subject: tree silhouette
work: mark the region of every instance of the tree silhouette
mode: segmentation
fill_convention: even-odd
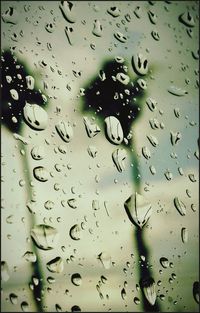
[[[26,80],[26,76],[31,75],[28,69],[24,63],[18,60],[16,56],[8,50],[3,51],[1,58],[2,60],[2,76],[1,101],[2,99],[1,113],[2,123],[6,126],[9,131],[14,132],[23,133],[23,127],[22,112],[26,102],[31,103],[36,103],[40,105],[45,105],[44,99],[40,91],[34,88],[31,90],[27,88]],[[42,277],[41,264],[37,248],[33,243],[32,249],[35,253],[37,257],[37,261],[34,263],[32,263],[32,270],[33,277],[37,277],[39,281],[39,284],[34,286],[33,292],[34,300],[36,303],[38,313],[43,311],[42,288]],[[25,153],[23,160],[21,159],[23,168],[25,169],[27,193],[31,201],[32,194],[30,186],[31,177],[30,177],[28,160]],[[10,92],[11,89],[17,90],[19,99],[17,100],[13,99]],[[34,227],[35,221],[35,217],[32,213],[29,217],[30,228]],[[19,148],[24,149],[23,143],[19,140]],[[13,117],[17,119],[13,121]]]
[[[82,112],[91,112],[102,120],[109,116],[115,116],[120,121],[126,140],[122,142],[122,145],[128,149],[132,165],[133,166],[132,175],[136,191],[140,192],[141,187],[140,180],[140,173],[137,155],[135,147],[133,133],[130,137],[129,135],[132,131],[132,125],[141,116],[143,104],[146,94],[146,89],[141,87],[138,81],[139,77],[125,81],[126,76],[130,77],[127,64],[120,60],[120,63],[116,58],[111,60],[105,61],[97,77],[95,77],[84,87],[85,91],[85,95],[83,99]],[[140,284],[142,287],[146,280],[152,279],[152,272],[149,266],[149,251],[145,242],[144,236],[145,234],[145,228],[141,229],[138,226],[133,232],[133,238],[135,238],[137,243],[140,277]],[[143,306],[145,311],[160,311],[157,303],[152,306],[143,295]],[[145,257],[144,261],[140,259],[141,254]],[[121,79],[116,79],[121,72]]]

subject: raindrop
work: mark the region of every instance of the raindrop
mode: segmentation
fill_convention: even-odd
[[[47,127],[48,123],[48,116],[46,112],[43,108],[36,104],[29,104],[27,101],[26,104],[24,108],[23,109],[23,114],[25,121],[29,127],[30,126],[32,129],[37,130],[43,130]]]
[[[38,146],[34,146],[31,151],[31,155],[34,160],[42,160],[45,156],[45,151],[43,146],[39,145]]]
[[[152,30],[151,34],[154,40],[155,39],[157,41],[161,40],[160,39],[160,36],[157,30]]]
[[[34,241],[37,247],[43,250],[49,250],[53,249],[56,245],[58,236],[58,234],[57,230],[53,227],[43,224],[39,224],[41,225],[36,225],[31,231],[31,236]]]
[[[186,207],[184,203],[177,197],[174,198],[174,203],[175,207],[182,216],[186,215]]]
[[[72,275],[71,278],[71,282],[76,286],[80,286],[82,283],[82,278],[80,274],[78,273],[76,273]]]
[[[73,136],[73,130],[71,124],[70,126],[70,122],[62,121],[61,120],[58,124],[57,123],[55,127],[57,131],[57,132],[63,141],[68,143],[69,142],[70,142]]]
[[[97,135],[100,131],[100,129],[94,122],[90,121],[88,117],[84,117],[83,119],[86,131],[89,138],[91,138]]]
[[[152,135],[147,135],[147,137],[149,141],[152,145],[153,147],[157,147],[158,145],[158,141],[156,137]]]
[[[36,179],[41,182],[45,182],[48,181],[49,177],[49,173],[46,168],[45,168],[42,166],[37,166],[39,167],[35,167],[33,170],[33,174]]]
[[[127,157],[127,154],[125,149],[116,149],[112,154],[112,159],[118,171],[121,172],[125,170],[125,161]]]
[[[149,10],[148,13],[149,18],[152,24],[156,24],[157,20],[157,16],[154,12]]]
[[[127,41],[127,37],[125,36],[120,32],[115,32],[114,35],[115,38],[122,43],[125,43]]]
[[[187,243],[188,241],[188,231],[184,226],[181,230],[181,238],[183,243]]]
[[[132,58],[132,63],[133,69],[136,73],[137,74],[142,75],[146,75],[148,71],[148,61],[145,56],[144,56],[140,53],[136,53],[138,54],[134,54]]]
[[[71,227],[69,233],[70,237],[74,240],[80,240],[81,236],[81,229],[78,224],[75,224],[75,225]]]
[[[81,310],[81,308],[77,305],[75,305],[71,307],[71,312],[80,312]]]
[[[97,148],[94,146],[88,146],[88,149],[87,150],[89,155],[93,158],[95,158],[97,154]]]
[[[110,116],[105,118],[106,129],[106,133],[105,133],[108,140],[112,143],[117,145],[121,143],[123,143],[122,142],[124,138],[123,131],[120,122],[117,118],[113,116]]]
[[[134,299],[133,300],[136,305],[139,305],[140,303],[140,299],[138,297],[134,297]]]
[[[28,312],[29,310],[29,304],[25,301],[24,300],[21,304],[21,308],[23,312]]]
[[[50,272],[55,273],[59,273],[63,272],[64,268],[64,263],[62,258],[61,257],[57,257],[51,260],[47,263],[47,268]]]
[[[94,23],[94,27],[92,33],[94,35],[98,37],[101,37],[102,35],[102,26],[99,20],[95,20]]]
[[[10,301],[11,303],[15,305],[18,303],[18,296],[16,294],[12,293],[9,295]]]
[[[27,89],[33,90],[34,89],[34,85],[35,81],[33,77],[29,75],[25,77],[27,86]]]
[[[188,176],[191,182],[196,182],[197,181],[195,175],[193,174],[189,174]]]
[[[151,154],[149,149],[147,149],[149,148],[145,146],[143,147],[142,148],[142,153],[144,157],[148,160],[151,158]]]
[[[120,12],[121,13],[119,8],[115,6],[114,7],[110,7],[107,11],[111,16],[116,17],[120,16]]]
[[[8,281],[10,277],[9,269],[8,266],[7,262],[3,261],[1,261],[1,280],[4,281]]]
[[[195,301],[199,304],[199,282],[197,281],[196,280],[193,284],[193,296]]]
[[[155,304],[156,298],[156,286],[155,282],[153,278],[149,278],[147,279],[143,279],[141,282],[141,286],[143,290],[144,294],[146,298],[150,304],[151,305],[153,306]]]
[[[180,132],[175,132],[171,131],[170,133],[171,137],[170,136],[171,142],[171,143],[174,147],[175,143],[176,145],[177,143],[182,137]]]
[[[36,262],[37,258],[37,257],[35,253],[30,251],[27,251],[23,256],[24,259],[28,262],[34,262],[32,263]]]
[[[161,264],[164,269],[165,267],[165,269],[169,267],[169,260],[167,258],[163,257],[161,257],[160,260],[160,264]]]
[[[183,96],[189,93],[185,90],[179,87],[175,86],[171,85],[173,86],[171,86],[168,88],[168,92],[176,96]]]
[[[123,300],[126,300],[127,297],[125,289],[123,288],[121,291],[121,296]]]
[[[101,262],[105,269],[110,269],[111,265],[111,256],[106,252],[101,252],[98,256],[98,258]]]
[[[44,203],[44,207],[48,210],[49,210],[53,209],[54,205],[54,202],[50,200],[48,200]]]
[[[19,100],[19,96],[17,91],[15,89],[11,89],[10,92],[11,97],[15,100]]]
[[[186,12],[182,13],[179,17],[179,21],[183,23],[185,25],[190,27],[194,27],[195,25],[194,19],[190,12]]]
[[[126,201],[124,204],[125,209],[128,216],[131,222],[135,225],[140,227],[141,228],[144,226],[150,217],[152,213],[152,211],[151,204],[140,194],[139,194],[136,192],[135,194],[130,196]]]
[[[74,209],[78,208],[77,207],[76,201],[77,203],[76,199],[72,198],[73,199],[69,199],[67,202],[70,207]]]
[[[62,312],[62,309],[60,305],[59,304],[55,304],[56,313],[57,312]]]
[[[62,1],[61,0],[59,7],[64,17],[67,21],[71,23],[75,23],[76,21],[76,19],[74,13],[72,9],[73,9],[74,5],[72,2],[68,1],[64,1],[66,0]]]
[[[13,24],[17,24],[18,22],[18,15],[17,10],[13,7],[10,6],[2,15],[2,18],[3,22]]]

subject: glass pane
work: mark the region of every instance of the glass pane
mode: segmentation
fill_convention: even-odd
[[[1,309],[5,312],[50,312],[55,311],[112,312],[197,312],[199,300],[199,236],[199,200],[198,195],[199,167],[199,106],[199,5],[198,1],[2,1],[1,5],[2,125],[1,130],[2,146],[1,156],[2,184],[1,237],[2,251],[1,265],[2,293]]]

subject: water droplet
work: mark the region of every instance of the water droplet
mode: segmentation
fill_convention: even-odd
[[[23,312],[28,312],[29,310],[29,304],[25,301],[24,300],[21,304],[21,308]]]
[[[180,132],[175,132],[171,131],[170,133],[171,137],[170,140],[171,138],[171,143],[173,146],[179,142],[179,141],[182,137]]]
[[[97,148],[94,146],[88,146],[88,149],[87,150],[89,155],[93,158],[95,158],[97,154]]]
[[[9,268],[7,262],[3,261],[1,261],[1,280],[4,281],[8,281],[10,277]]]
[[[183,23],[185,25],[190,27],[194,27],[195,25],[194,19],[190,12],[188,11],[187,11],[183,13],[179,16],[179,21]]]
[[[106,129],[106,133],[105,133],[108,140],[112,143],[117,145],[121,143],[122,143],[123,139],[124,139],[123,132],[120,122],[117,118],[113,116],[110,116],[105,118]]]
[[[184,226],[181,230],[181,238],[183,243],[187,243],[188,241],[188,231]]]
[[[76,273],[72,275],[71,278],[71,282],[76,286],[80,286],[82,283],[82,278],[80,274],[78,273]]]
[[[149,10],[148,13],[149,18],[152,24],[156,24],[157,20],[157,16],[153,11]]]
[[[50,200],[48,200],[44,203],[44,207],[48,210],[49,210],[53,209],[54,205],[54,202]]]
[[[177,197],[174,198],[174,203],[175,207],[182,216],[186,215],[186,207],[184,203]]]
[[[116,17],[120,16],[121,12],[119,8],[115,6],[114,7],[110,7],[107,11],[111,16]]]
[[[78,208],[77,207],[77,203],[76,205],[77,202],[76,199],[72,198],[73,199],[69,199],[67,202],[70,207],[74,209]]]
[[[17,24],[18,22],[18,14],[17,10],[13,7],[9,6],[7,10],[2,14],[2,19],[4,23]]]
[[[84,117],[83,119],[86,131],[89,138],[91,138],[97,135],[100,131],[100,129],[97,124],[96,124],[92,121],[90,121],[88,117]]]
[[[102,31],[103,29],[101,24],[99,20],[95,20],[94,22],[94,26],[93,29],[92,34],[98,37],[101,37],[102,35]]]
[[[75,23],[76,21],[75,15],[73,11],[74,11],[74,4],[72,2],[68,1],[61,1],[59,7],[62,13],[64,18],[69,22],[71,23]]]
[[[152,145],[153,147],[157,147],[159,143],[158,142],[157,138],[155,136],[151,135],[147,135],[147,137],[149,141]]]
[[[29,75],[25,77],[27,86],[27,89],[33,90],[34,89],[34,85],[35,81],[33,77]]]
[[[132,59],[132,63],[133,69],[136,73],[137,74],[142,75],[146,75],[148,71],[148,61],[145,56],[144,57],[141,53],[137,53],[133,55]]]
[[[173,176],[171,172],[170,172],[168,168],[164,174],[166,178],[168,181],[172,180]]]
[[[46,23],[45,28],[47,32],[52,33],[54,32],[55,28],[55,24],[51,23]]]
[[[141,228],[144,226],[150,217],[152,213],[152,211],[151,204],[140,194],[139,194],[136,192],[135,194],[130,196],[126,201],[124,204],[125,209],[128,216],[131,222],[135,225],[140,227]]]
[[[121,296],[123,300],[126,300],[127,297],[125,289],[123,288],[121,291]]]
[[[19,100],[19,96],[17,91],[15,89],[11,89],[10,92],[11,97],[15,100]]]
[[[114,36],[119,42],[124,43],[126,42],[127,38],[127,37],[123,35],[124,34],[120,32],[116,32],[115,31]]]
[[[43,146],[39,145],[38,146],[34,146],[31,151],[31,155],[34,160],[42,160],[45,156],[45,151]]]
[[[169,267],[169,260],[167,258],[163,257],[161,257],[160,260],[160,264],[161,264],[164,269],[165,267],[165,269]]]
[[[41,182],[45,182],[48,181],[49,177],[49,173],[46,168],[45,168],[42,166],[37,166],[39,167],[35,167],[33,170],[33,174],[36,179]]]
[[[9,295],[10,301],[11,303],[15,305],[18,303],[18,296],[16,294],[12,293]]]
[[[107,252],[103,252],[99,254],[98,257],[105,269],[110,269],[111,265],[111,257]]]
[[[199,282],[197,281],[196,280],[193,284],[193,296],[195,301],[199,304]]]
[[[195,175],[193,174],[189,174],[188,176],[191,182],[196,182],[197,181]]]
[[[140,299],[138,297],[134,297],[134,299],[133,300],[136,305],[139,305],[140,303]]]
[[[156,170],[154,166],[152,164],[149,168],[151,173],[153,174],[151,175],[155,175],[156,174]]]
[[[159,41],[160,40],[160,36],[157,30],[155,29],[153,30],[152,30],[151,34],[154,40]]]
[[[57,132],[63,141],[68,143],[69,142],[70,142],[73,136],[73,130],[71,124],[70,126],[70,122],[62,121],[61,120],[58,124],[57,123],[55,127],[57,131]]]
[[[80,240],[81,236],[81,229],[79,225],[77,224],[75,224],[75,225],[71,227],[69,233],[70,237],[74,240]]]
[[[58,233],[56,229],[50,226],[43,224],[39,224],[41,225],[36,225],[31,231],[31,236],[35,243],[37,247],[43,250],[49,250],[53,249],[56,245],[58,236]]]
[[[64,268],[64,263],[62,258],[61,257],[57,257],[51,260],[47,263],[47,268],[50,272],[55,273],[59,273],[63,272]]]
[[[107,279],[106,277],[102,275],[101,277],[101,281],[104,285],[106,283]]]
[[[153,278],[149,278],[147,279],[143,279],[141,282],[141,286],[143,290],[145,296],[149,303],[153,306],[155,304],[156,298],[156,286],[155,282]]]
[[[125,170],[125,161],[127,157],[127,154],[125,149],[116,149],[112,154],[112,159],[118,171],[121,172]]]
[[[57,312],[62,312],[62,309],[60,305],[59,304],[55,304],[56,313]]]
[[[37,258],[35,253],[30,251],[27,251],[23,256],[24,259],[28,262],[36,262]]]
[[[47,127],[48,123],[48,116],[46,112],[43,108],[36,104],[29,104],[27,101],[26,104],[23,109],[23,114],[25,121],[29,127],[30,125],[30,127],[35,130],[39,130],[39,131],[43,130]]]
[[[147,146],[143,146],[145,147],[142,147],[142,153],[143,155],[147,160],[151,158],[151,154],[150,151]]]
[[[189,93],[185,90],[179,87],[175,86],[171,85],[173,86],[171,86],[168,88],[168,92],[176,96],[183,96]]]
[[[141,18],[141,16],[142,10],[140,6],[137,6],[134,11],[134,15],[135,14],[137,18]]]
[[[81,310],[81,308],[77,305],[75,305],[71,307],[71,312],[80,312]]]

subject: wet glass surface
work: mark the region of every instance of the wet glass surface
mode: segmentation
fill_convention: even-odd
[[[199,307],[199,200],[198,193],[199,173],[199,5],[197,1],[1,1],[1,59],[2,73],[1,120],[1,181],[2,195],[1,218],[1,309],[5,312],[108,312],[197,312]]]

